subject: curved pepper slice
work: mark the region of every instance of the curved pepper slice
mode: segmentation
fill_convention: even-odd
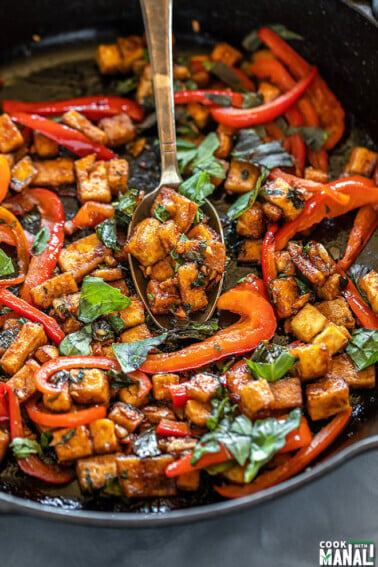
[[[11,173],[9,165],[7,160],[4,155],[0,155],[0,202],[2,202],[7,194],[11,177]]]
[[[33,400],[27,402],[25,406],[30,419],[34,422],[44,426],[56,428],[63,427],[74,427],[90,423],[95,420],[105,418],[106,416],[106,406],[96,406],[74,412],[60,413],[53,414],[44,412],[39,409],[35,401]]]
[[[352,230],[351,230],[346,248],[342,259],[338,260],[338,266],[346,272],[363,249],[374,232],[378,225],[378,212],[370,205],[365,205],[359,209],[355,218]]]
[[[307,77],[301,80],[289,91],[270,102],[254,108],[246,109],[224,108],[215,108],[211,109],[211,113],[215,121],[230,127],[239,128],[245,128],[250,126],[262,124],[273,120],[284,113],[303,95],[317,75],[317,69],[314,67]]]
[[[351,309],[363,327],[378,330],[378,315],[376,315],[365,301],[352,281],[338,265],[337,270],[348,282],[346,288],[342,292],[342,294],[347,301]]]
[[[350,201],[350,197],[334,189],[327,184],[325,184],[293,175],[285,172],[278,168],[274,168],[268,177],[272,179],[281,178],[291,185],[297,185],[311,192],[318,192],[322,191],[326,193],[335,201],[343,205],[348,203]]]
[[[0,240],[9,244],[13,244],[16,246],[17,254],[18,275],[14,277],[0,280],[0,286],[9,286],[18,284],[23,282],[25,279],[29,264],[29,251],[28,242],[24,231],[21,225],[15,216],[8,210],[4,207],[0,206],[0,222],[5,223],[1,225]]]
[[[267,231],[264,238],[262,247],[262,251],[261,264],[263,276],[264,281],[268,289],[272,281],[277,278],[277,272],[274,254],[275,252],[275,240],[274,236],[278,229],[278,225],[272,225]]]
[[[248,352],[255,348],[261,340],[270,339],[274,334],[276,327],[276,321],[273,309],[269,303],[257,290],[255,286],[246,281],[235,288],[225,293],[219,298],[217,306],[219,310],[227,310],[241,315],[240,320],[228,327],[217,332],[214,336],[175,352],[149,355],[140,368],[144,372],[149,373],[183,371],[201,367],[213,363],[230,355],[241,354]]]
[[[93,228],[105,220],[112,217],[116,211],[112,205],[93,201],[86,201],[81,207],[71,221],[74,226],[78,228],[84,228],[86,227]]]
[[[237,498],[249,495],[276,485],[290,478],[304,469],[330,445],[344,429],[348,422],[352,412],[352,408],[337,415],[313,437],[309,445],[301,449],[291,458],[281,465],[272,470],[268,470],[260,475],[250,484],[246,484],[241,486],[231,485],[225,485],[214,488],[219,494],[227,498]]]
[[[40,255],[32,257],[29,266],[28,272],[20,294],[23,299],[31,303],[30,289],[42,283],[50,278],[56,265],[64,240],[64,227],[65,215],[62,203],[58,196],[54,193],[45,189],[30,189],[24,194],[17,195],[4,204],[16,215],[22,215],[36,206],[41,214],[41,227],[47,227],[50,236],[45,249]]]
[[[232,457],[222,444],[218,452],[209,453],[202,456],[195,465],[190,464],[193,453],[193,451],[170,464],[166,467],[165,473],[167,477],[171,478],[197,470],[201,469],[230,460]]]

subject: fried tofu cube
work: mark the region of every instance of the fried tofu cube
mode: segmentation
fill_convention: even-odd
[[[70,412],[72,405],[72,399],[69,392],[69,386],[67,382],[58,394],[53,395],[47,394],[43,394],[43,404],[49,411],[58,413],[65,412]]]
[[[12,376],[23,366],[27,358],[32,355],[37,348],[47,343],[47,338],[43,326],[38,323],[27,322],[22,327],[18,335],[3,355],[0,361],[1,366],[6,373]]]
[[[321,183],[327,183],[328,181],[328,173],[320,169],[317,169],[313,167],[310,166],[305,168],[305,179]]]
[[[172,409],[168,408],[167,406],[150,404],[143,407],[143,413],[150,423],[157,424],[163,419],[167,419],[173,421],[176,419],[176,416]],[[167,452],[171,452],[170,450]]]
[[[81,132],[88,138],[99,144],[106,145],[108,140],[106,133],[95,125],[83,115],[79,112],[75,110],[69,110],[62,115],[62,122],[66,125],[72,128]]]
[[[190,311],[193,312],[202,310],[207,306],[208,302],[207,296],[204,287],[196,286],[196,282],[198,281],[199,271],[195,263],[187,263],[178,268],[177,274],[179,289],[183,305],[184,304],[190,306]]]
[[[128,296],[130,293],[130,291],[124,279],[120,279],[122,280],[110,281],[109,280],[109,285],[117,289],[124,295]]]
[[[22,404],[24,402],[28,399],[36,392],[36,388],[34,378],[35,373],[41,366],[34,360],[32,359],[27,361],[21,369],[16,372],[11,379],[6,382],[13,389]]]
[[[378,275],[376,271],[373,270],[364,276],[359,280],[359,285],[361,290],[365,292],[373,310],[376,313],[378,313]]]
[[[0,117],[0,153],[9,153],[14,151],[21,147],[24,143],[24,139],[20,132],[16,126],[12,121],[8,114],[2,114]]]
[[[50,446],[54,447],[59,461],[61,462],[74,460],[89,456],[93,454],[93,447],[88,428],[87,426],[83,425],[73,428],[66,428],[53,431],[53,438]]]
[[[58,261],[58,264],[62,272],[71,272],[76,281],[81,281],[83,277],[95,269],[98,265],[104,261],[111,251],[105,247],[95,234],[91,234],[74,242],[61,250]]]
[[[10,436],[7,432],[0,429],[0,464],[4,459],[7,453],[10,441]]]
[[[92,421],[89,425],[90,434],[92,439],[94,450],[96,454],[113,453],[119,449],[117,438],[115,432],[115,423],[110,419],[105,418]]]
[[[105,133],[108,139],[108,145],[111,147],[116,147],[131,141],[136,137],[136,129],[132,121],[128,115],[124,113],[120,113],[120,114],[103,119],[99,121],[98,125]]]
[[[110,397],[108,380],[106,375],[102,370],[98,369],[82,370],[75,369],[71,370],[71,374],[74,378],[70,385],[70,393],[74,401],[80,404],[108,404]]]
[[[350,338],[350,334],[345,327],[336,325],[330,322],[312,341],[313,344],[325,344],[327,347],[331,355],[333,355],[344,348],[347,345]]]
[[[218,42],[214,48],[211,54],[211,59],[214,61],[220,61],[224,63],[228,66],[233,66],[237,63],[242,60],[242,53],[229,44],[225,42]]]
[[[165,285],[165,282],[157,282],[153,280],[149,280],[147,287],[147,295],[151,311],[155,314],[166,314],[171,312],[175,308],[181,304],[181,300],[177,286],[173,284]]]
[[[51,307],[54,299],[68,294],[74,293],[78,291],[77,283],[70,272],[65,272],[58,275],[31,289],[30,292],[34,303],[44,309]]]
[[[378,153],[370,150],[364,147],[357,147],[352,150],[347,163],[344,169],[344,173],[348,175],[362,175],[367,177],[371,177],[378,162]]]
[[[39,363],[44,364],[44,363],[57,358],[59,357],[59,349],[54,345],[45,345],[38,348],[35,353],[35,357],[38,361]]]
[[[268,202],[281,208],[282,209],[285,220],[291,221],[298,217],[302,212],[304,205],[304,198],[302,192],[298,189],[292,189],[288,183],[282,179],[278,178],[266,184],[259,194]]]
[[[282,209],[281,209],[277,206],[271,203],[267,202],[263,202],[262,207],[264,214],[268,219],[270,221],[274,223],[278,222],[282,217],[283,215]]]
[[[33,143],[35,151],[40,158],[53,158],[58,155],[59,147],[58,143],[42,134],[34,130],[33,135]]]
[[[136,96],[136,101],[141,105],[145,105],[146,101],[149,101],[149,98],[153,100],[154,96],[152,80],[152,74],[151,65],[147,64],[144,68],[137,87]]]
[[[256,203],[240,216],[237,221],[236,232],[241,235],[253,239],[258,239],[262,237],[265,225],[264,221],[264,217],[261,205],[258,203]]]
[[[169,257],[162,260],[151,266],[149,276],[154,280],[161,282],[165,281],[170,278],[174,276],[174,271],[172,263],[173,263],[171,257]]]
[[[131,302],[130,305],[125,309],[119,312],[119,315],[125,323],[125,327],[128,328],[143,324],[145,321],[144,307],[143,302],[136,297],[130,297]]]
[[[225,246],[222,242],[216,241],[207,241],[207,245],[204,251],[204,265],[211,270],[215,270],[217,272],[221,274],[224,272],[226,264],[227,259],[226,254],[226,250]]]
[[[309,342],[319,333],[323,330],[327,323],[327,319],[317,308],[310,304],[306,304],[293,318],[291,321],[291,329],[295,337],[305,342]]]
[[[56,187],[67,184],[72,184],[75,182],[74,167],[74,161],[70,158],[62,158],[64,157],[53,160],[34,161],[33,164],[37,171],[37,173],[31,181],[30,185],[38,187]]]
[[[121,279],[123,276],[122,268],[98,268],[91,273],[92,276],[95,277],[103,279],[106,282],[114,282]],[[129,292],[128,289],[125,293],[127,296]]]
[[[198,210],[198,205],[184,196],[174,190],[167,187],[163,187],[155,201],[151,209],[151,215],[159,205],[164,207],[170,214],[180,233],[186,233],[192,225]]]
[[[116,196],[120,193],[124,193],[127,189],[129,170],[129,165],[126,159],[112,159],[107,163],[108,171],[108,181],[112,195]]]
[[[178,242],[180,237],[180,233],[174,221],[173,220],[169,220],[160,225],[158,232],[158,235],[163,246],[166,251],[166,253],[170,253],[176,246]]]
[[[254,188],[260,173],[260,169],[250,163],[239,161],[235,159],[231,159],[230,168],[224,184],[225,190],[234,193],[245,193],[250,191]]]
[[[76,463],[76,474],[82,491],[91,493],[104,487],[109,478],[117,478],[117,473],[116,454],[111,454],[107,455],[103,455],[78,459]]]
[[[282,274],[286,276],[295,276],[295,268],[294,264],[291,259],[290,255],[288,251],[280,251],[275,253],[275,261],[277,272],[278,274]]]
[[[111,200],[111,192],[108,181],[108,176],[107,167],[104,161],[96,161],[96,157],[95,154],[91,154],[83,158],[75,161],[75,170],[77,181],[77,189],[78,197],[82,203],[89,201],[93,201],[105,203],[109,203]]]
[[[342,275],[337,274],[333,274],[328,277],[325,283],[320,287],[315,287],[315,291],[319,298],[327,300],[333,300],[337,298],[341,293],[341,292],[345,287],[345,280]]]
[[[235,132],[235,129],[220,124],[217,128],[216,133],[219,142],[219,146],[214,153],[215,158],[223,159],[227,158],[230,153],[232,146],[233,140],[233,136]]]
[[[331,368],[329,375],[330,376],[344,379],[350,388],[374,388],[376,383],[375,378],[375,365],[372,365],[360,371],[358,371],[351,358],[346,354],[342,354],[333,358]]]
[[[133,63],[138,60],[144,58],[144,44],[142,38],[138,36],[135,35],[124,38],[120,36],[117,40],[117,44],[121,54],[122,62],[122,72],[127,73],[131,71]]]
[[[280,89],[278,87],[267,81],[261,81],[259,85],[258,90],[257,92],[263,96],[263,99],[265,104],[271,102],[278,97],[281,93]]]
[[[53,300],[54,315],[58,317],[62,320],[73,317],[76,317],[78,309],[81,293],[80,292],[70,295],[66,296]]]
[[[211,416],[212,410],[211,404],[207,403],[200,402],[197,400],[191,399],[186,402],[185,409],[185,415],[188,420],[196,425],[202,427],[206,427],[207,419]]]
[[[276,382],[270,383],[270,387],[274,398],[268,407],[272,410],[284,410],[303,406],[302,386],[299,378],[295,377],[281,379]]]
[[[306,386],[307,409],[310,416],[313,421],[327,418],[350,408],[349,395],[349,388],[345,381],[341,378],[325,377],[316,382]]]
[[[108,45],[102,44],[97,47],[96,61],[101,74],[116,74],[122,72],[122,59],[120,51],[117,44],[112,44]]]
[[[327,347],[323,344],[311,344],[309,345],[301,345],[291,349],[289,353],[298,358],[298,362],[290,369],[289,373],[298,376],[302,382],[315,379],[325,375],[330,370],[331,364],[331,357]]]
[[[11,176],[10,187],[15,191],[19,192],[26,188],[33,180],[37,174],[37,170],[34,166],[29,156],[26,156],[19,161],[14,166],[11,171]]]
[[[192,117],[195,123],[201,131],[203,129],[207,126],[209,119],[210,115],[210,111],[208,107],[196,102],[192,102],[187,105],[187,111],[188,115]]]
[[[286,318],[295,313],[295,303],[299,296],[299,290],[295,280],[293,277],[283,278],[275,279],[271,284],[271,290],[273,301],[277,310],[277,314],[279,318]]]
[[[172,399],[170,388],[170,386],[179,384],[179,375],[175,374],[156,374],[152,376],[153,391],[154,399],[159,400],[171,401]]]
[[[145,339],[151,337],[151,334],[146,324],[140,324],[125,331],[121,334],[120,338],[123,343],[133,342]]]
[[[264,379],[260,379],[258,380],[251,380],[246,384],[241,387],[240,394],[240,399],[244,407],[248,412],[249,414],[253,415],[265,408],[268,408],[273,401],[274,403],[274,398],[269,383]]]
[[[123,455],[116,458],[119,481],[123,492],[128,498],[139,497],[161,497],[174,496],[176,493],[176,484],[175,479],[168,478],[165,473],[166,467],[174,461],[173,455],[162,455],[155,457],[147,457],[142,459],[138,457],[130,455]]]
[[[177,487],[179,490],[190,491],[195,491],[199,489],[200,483],[200,471],[196,470],[190,472],[182,474],[177,477]]]
[[[216,393],[220,385],[218,377],[207,373],[200,373],[192,377],[188,383],[187,381],[186,387],[187,393],[190,398],[196,400],[200,402],[208,402]]]
[[[208,225],[204,223],[198,223],[189,231],[187,235],[190,240],[213,241],[220,240],[220,237],[215,230]]]
[[[116,424],[126,429],[128,432],[133,433],[139,426],[142,422],[144,418],[143,412],[129,404],[118,402],[112,408],[108,415],[109,419],[110,419]]]
[[[256,240],[246,240],[243,242],[241,250],[238,256],[238,262],[243,263],[252,263],[261,264],[262,248],[263,242],[261,238]]]
[[[315,306],[328,320],[337,325],[341,325],[349,329],[353,329],[355,326],[355,320],[351,311],[345,299],[341,297],[333,300],[325,301],[316,304]]]
[[[166,252],[159,237],[159,231],[161,224],[157,219],[150,218],[146,218],[136,226],[127,245],[127,251],[131,254],[144,266],[151,266],[161,260],[166,256]]]

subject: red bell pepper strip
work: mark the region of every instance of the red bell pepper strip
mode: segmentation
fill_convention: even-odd
[[[152,388],[152,383],[149,377],[145,373],[138,370],[135,371],[128,374],[128,376],[134,381],[138,384],[138,390],[137,395],[138,401],[144,400]]]
[[[40,116],[36,114],[28,114],[20,112],[11,113],[12,120],[38,131],[79,156],[84,157],[90,154],[96,154],[98,159],[107,161],[118,157],[114,152],[102,145],[91,140],[79,131]]]
[[[7,201],[5,204],[13,213],[20,216],[31,210],[36,205],[41,215],[41,227],[47,227],[50,236],[45,249],[40,255],[32,257],[29,266],[28,272],[20,295],[26,301],[32,303],[30,289],[48,280],[52,275],[57,263],[58,258],[64,242],[64,227],[65,215],[62,203],[58,196],[54,193],[45,189],[29,189],[26,193],[18,195]]]
[[[58,101],[36,102],[25,102],[10,100],[2,100],[3,111],[9,114],[21,112],[31,114],[37,114],[44,117],[51,117],[61,115],[70,110],[76,110],[91,120],[95,121],[122,113],[128,114],[134,121],[139,122],[144,118],[144,110],[135,102],[130,99],[114,96],[95,95]]]
[[[0,423],[9,420],[9,414],[8,405],[5,396],[6,389],[2,388],[3,384],[1,384],[0,389]]]
[[[9,165],[7,160],[4,155],[0,155],[0,203],[3,201],[8,191],[10,181],[11,177],[11,173]]]
[[[268,229],[263,240],[261,264],[263,276],[264,281],[268,289],[273,280],[277,279],[277,272],[275,260],[275,238],[274,236],[278,229],[278,225],[275,224]]]
[[[334,147],[343,135],[345,128],[345,113],[339,101],[322,78],[318,75],[308,90],[308,95],[319,117],[321,126],[325,129],[330,131],[331,133],[324,145],[324,149],[330,149]],[[269,28],[261,28],[258,33],[258,36],[284,64],[288,67],[290,71],[297,79],[301,79],[307,76],[311,67],[308,63],[279,36],[274,31]]]
[[[18,465],[24,473],[52,484],[65,484],[73,480],[74,476],[72,472],[68,470],[64,470],[57,466],[45,464],[35,455],[30,455],[29,457],[21,459],[17,458]],[[16,438],[24,438],[24,431],[19,401],[17,396],[11,387],[4,383],[0,385],[0,391],[6,391],[8,396],[8,406],[10,425],[10,430],[12,441]]]
[[[337,266],[337,270],[342,276],[348,280],[347,286],[342,292],[342,294],[347,301],[351,309],[360,322],[363,327],[378,330],[378,317],[372,310],[363,298],[354,284],[351,280],[339,266]]]
[[[256,88],[255,89],[255,85],[251,79],[242,70],[237,68],[233,66],[230,66],[230,67],[234,74],[238,76],[242,84],[244,89],[247,91],[255,92]]]
[[[207,365],[231,355],[246,353],[254,349],[262,339],[270,339],[274,334],[276,327],[276,321],[273,309],[269,303],[256,289],[255,285],[246,281],[235,288],[224,293],[219,299],[217,305],[218,309],[228,310],[241,315],[240,319],[232,325],[217,332],[214,336],[175,352],[149,355],[140,368],[143,371],[147,373],[183,371],[201,367]]]
[[[74,427],[91,423],[92,421],[106,417],[106,406],[95,406],[74,412],[62,413],[47,413],[39,410],[35,400],[29,400],[25,406],[28,414],[31,420],[36,423],[45,426],[54,428],[67,427]]]
[[[9,286],[18,284],[23,282],[25,279],[29,264],[29,253],[28,242],[24,231],[21,225],[15,216],[8,210],[4,207],[0,206],[0,222],[4,223],[0,234],[1,241],[2,241],[12,244],[11,239],[11,233],[13,236],[13,241],[16,247],[17,253],[17,258],[18,274],[14,277],[0,280],[0,286]]]
[[[354,221],[353,227],[350,233],[348,241],[343,258],[338,261],[338,265],[343,271],[347,271],[365,246],[378,225],[378,214],[371,205],[365,205],[359,209]]]
[[[0,303],[10,308],[17,313],[32,321],[41,323],[44,327],[47,336],[56,343],[59,344],[65,336],[65,334],[55,319],[47,315],[35,307],[31,305],[22,299],[14,295],[7,289],[0,289]]]
[[[245,128],[250,126],[262,124],[273,120],[287,111],[304,93],[317,75],[317,69],[313,68],[309,75],[297,83],[294,88],[270,102],[254,108],[246,109],[224,108],[215,108],[211,109],[211,113],[215,121],[230,127],[239,128]]]
[[[184,437],[189,436],[191,432],[188,424],[185,422],[174,421],[169,419],[162,419],[159,423],[157,427],[156,432],[158,435],[167,436]]]
[[[302,416],[300,423],[299,428],[292,431],[287,434],[286,438],[286,442],[284,446],[277,453],[285,453],[294,451],[300,449],[309,445],[313,437],[306,418]]]
[[[183,384],[173,385],[169,387],[172,399],[173,406],[176,408],[179,407],[184,407],[189,398],[187,391],[186,384],[182,383]]]
[[[232,106],[241,107],[243,103],[244,99],[243,95],[240,93],[233,92],[229,90],[221,90],[199,90],[179,91],[174,93],[174,100],[175,104],[186,104],[194,102],[200,103],[204,105],[211,106],[221,106],[206,96],[207,95],[226,96],[231,98],[231,102]]]
[[[306,159],[306,146],[304,141],[300,133],[290,135],[289,139],[291,143],[291,153],[294,159],[295,168],[297,175],[301,176],[303,175]],[[303,121],[301,116],[298,110],[296,105],[294,105],[286,111],[285,115],[291,127],[295,127],[303,125]]]
[[[199,470],[216,464],[224,462],[233,458],[228,452],[222,444],[218,452],[212,453],[208,453],[202,456],[196,464],[192,466],[191,461],[194,452],[192,452],[175,461],[167,466],[165,473],[168,478],[171,478],[197,470]]]
[[[2,242],[12,246],[16,246],[16,239],[11,227],[4,225],[0,225],[0,242]]]
[[[93,201],[87,201],[78,211],[75,216],[71,221],[74,226],[78,228],[93,228],[105,220],[112,217],[116,211],[112,205]]]
[[[352,408],[338,414],[312,438],[310,444],[300,450],[286,462],[272,470],[268,470],[256,478],[252,483],[241,486],[231,485],[225,485],[218,487],[214,487],[219,494],[227,498],[237,498],[249,495],[276,485],[288,479],[302,471],[305,468],[317,457],[328,448],[344,429],[348,422],[352,412]]]
[[[285,172],[278,168],[274,168],[271,172],[269,176],[270,179],[275,179],[280,178],[284,180],[288,183],[293,186],[298,186],[308,191],[313,192],[319,192],[323,191],[336,202],[342,205],[349,203],[350,197],[346,195],[341,192],[334,189],[327,184],[322,183],[318,182],[308,179],[301,178]]]

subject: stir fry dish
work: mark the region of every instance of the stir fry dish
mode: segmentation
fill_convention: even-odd
[[[115,44],[98,45],[96,63],[102,79],[118,86],[114,94],[36,102],[3,99],[0,120],[0,467],[19,465],[19,475],[58,485],[77,481],[82,493],[126,499],[164,497],[199,492],[205,482],[217,499],[241,497],[277,485],[312,465],[347,427],[359,393],[375,387],[375,365],[378,358],[378,273],[355,262],[378,225],[378,154],[370,147],[354,146],[340,174],[329,173],[328,160],[345,131],[343,106],[314,67],[283,39],[299,37],[282,26],[270,26],[248,34],[241,49],[220,41],[208,54],[175,55],[174,74],[178,160],[184,181],[177,191],[164,187],[145,218],[128,237],[129,222],[144,193],[129,183],[130,158],[138,159],[148,174],[148,163],[142,160],[145,150],[157,152],[152,74],[144,37],[120,37]],[[355,218],[346,247],[338,256],[316,237],[315,227],[352,211]],[[150,313],[169,315],[173,328],[165,332],[156,327],[133,287],[128,268],[129,255],[137,259],[146,281]],[[211,227],[203,206],[207,197],[228,206],[221,211],[226,243]],[[226,275],[213,319],[199,323],[191,315],[207,308],[209,291]],[[229,286],[231,260],[246,270],[243,278]],[[66,208],[67,194],[76,207]]]

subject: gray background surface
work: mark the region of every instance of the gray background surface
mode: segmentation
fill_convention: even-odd
[[[22,516],[0,516],[0,567],[182,567],[298,567],[318,567],[319,541],[323,539],[368,540],[378,542],[378,451],[375,450],[354,459],[328,475],[296,491],[243,513],[208,522],[166,528],[145,530],[130,530],[94,528],[49,521]]]

